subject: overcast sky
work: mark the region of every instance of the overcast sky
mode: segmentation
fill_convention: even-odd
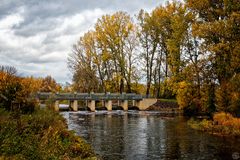
[[[56,79],[58,83],[71,82],[72,77],[67,66],[67,55],[71,52],[72,46],[79,38],[84,33],[93,27],[98,18],[105,14],[110,14],[120,10],[128,12],[132,17],[141,9],[150,11],[159,5],[165,3],[165,0],[0,0],[0,65],[8,65],[15,66],[21,75],[28,76],[32,75],[36,77],[42,77],[50,75]]]

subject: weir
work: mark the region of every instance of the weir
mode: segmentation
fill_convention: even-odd
[[[123,110],[127,111],[128,109],[128,105],[129,101],[131,101],[133,106],[137,107],[140,110],[145,110],[152,105],[157,102],[157,99],[149,98],[145,98],[141,95],[133,93],[121,93],[123,94],[115,93],[64,93],[55,93],[43,92],[39,92],[36,96],[37,100],[45,101],[47,100],[51,100],[53,104],[53,107],[55,111],[59,111],[59,107],[60,101],[67,100],[69,101],[69,108],[73,111],[78,111],[78,101],[81,101],[86,102],[86,106],[92,111],[94,112],[96,109],[96,102],[102,102],[102,104],[108,111],[112,111],[113,101],[117,101],[119,106],[121,106]]]

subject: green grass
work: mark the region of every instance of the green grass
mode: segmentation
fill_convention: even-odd
[[[157,99],[163,102],[172,102],[177,103],[177,100],[175,99]]]
[[[0,159],[36,159],[34,160],[53,159],[97,159],[90,145],[86,144],[84,140],[77,136],[72,132],[67,130],[66,124],[63,118],[59,114],[49,110],[38,110],[30,114],[25,114],[11,113],[0,109]]]

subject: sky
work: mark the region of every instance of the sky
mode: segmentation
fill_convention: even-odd
[[[0,0],[0,65],[8,65],[16,67],[20,75],[25,76],[43,77],[50,75],[60,83],[71,82],[72,76],[67,66],[67,57],[71,52],[73,44],[86,32],[91,29],[93,29],[97,19],[106,14],[111,14],[118,11],[124,11],[129,13],[133,17],[142,9],[149,11],[160,5],[165,3],[166,0]]]

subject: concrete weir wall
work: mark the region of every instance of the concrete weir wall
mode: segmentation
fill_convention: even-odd
[[[122,94],[116,93],[90,93],[92,94],[86,93],[55,93],[57,94],[49,93],[41,93],[40,91],[36,97],[37,100],[47,100],[51,98],[55,100],[51,103],[55,111],[59,111],[59,105],[60,101],[64,100],[68,100],[69,102],[69,109],[73,111],[78,111],[78,101],[85,101],[87,106],[90,110],[94,112],[96,109],[96,103],[101,102],[102,102],[102,106],[105,106],[108,111],[111,111],[113,107],[114,102],[118,101],[118,106],[122,107],[123,110],[126,111],[129,109],[129,105],[132,106],[136,107],[140,110],[145,110],[157,102],[157,99],[153,98],[143,98],[143,96],[142,95],[138,95],[134,93],[120,93]]]
[[[157,99],[155,98],[144,98],[144,99],[140,101],[136,101],[135,104],[139,109],[140,110],[145,110],[149,107],[157,102]]]
[[[157,102],[157,99],[153,98],[144,98],[141,100],[133,100],[133,105],[137,107],[140,110],[145,110]],[[89,109],[93,112],[95,111],[96,107],[96,101],[94,100],[90,100],[86,102]],[[76,100],[71,100],[69,106],[70,107],[72,111],[78,111],[78,101]],[[127,111],[128,109],[128,100],[120,100],[118,105],[122,107],[124,111]],[[112,110],[112,101],[110,100],[108,100],[104,102],[104,104],[107,110],[110,111]],[[55,111],[59,111],[59,100],[56,100],[53,105],[54,105],[54,109]]]

